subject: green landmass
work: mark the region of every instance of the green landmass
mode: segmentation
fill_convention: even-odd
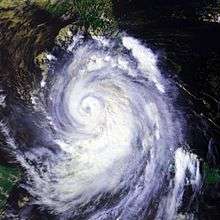
[[[112,0],[0,0],[0,9],[12,9],[16,7],[21,7],[27,5],[32,5],[46,11],[51,14],[51,16],[57,17],[70,18],[74,15],[76,15],[76,23],[80,26],[82,26],[90,30],[94,34],[102,34],[111,33],[116,28],[117,24],[116,20],[114,18],[113,11],[113,7]],[[12,14],[14,13],[10,11]],[[6,15],[7,16],[7,12]]]
[[[220,169],[214,168],[210,168],[205,162],[203,170],[204,170],[204,172],[205,180],[206,184],[213,184],[220,183]]]
[[[5,166],[0,165],[0,216],[3,211],[4,207],[10,192],[15,184],[20,180],[21,174],[19,170],[18,169]]]

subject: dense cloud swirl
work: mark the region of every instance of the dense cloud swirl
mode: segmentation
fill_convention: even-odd
[[[44,106],[47,115],[48,121],[53,131],[53,140],[59,148],[56,152],[48,153],[47,147],[34,150],[25,154],[30,160],[37,161],[43,155],[48,158],[32,166],[21,155],[19,159],[26,168],[29,177],[28,182],[24,187],[36,198],[34,202],[54,213],[75,219],[142,219],[152,216],[157,219],[173,219],[181,202],[186,175],[188,169],[191,184],[199,183],[198,162],[195,158],[180,148],[184,138],[181,115],[175,109],[172,98],[169,94],[172,90],[168,81],[163,78],[157,66],[157,56],[133,37],[124,36],[114,41],[102,38],[94,38],[86,41],[82,36],[76,36],[67,51],[71,56],[63,67],[55,71],[51,77],[53,83],[48,87],[50,91]],[[173,164],[176,168],[175,178],[170,178],[170,168]]]

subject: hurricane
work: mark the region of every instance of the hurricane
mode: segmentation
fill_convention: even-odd
[[[199,159],[187,149],[186,131],[187,126],[182,113],[177,104],[177,90],[171,81],[161,71],[158,64],[158,56],[142,42],[126,34],[122,34],[114,39],[103,37],[86,37],[80,33],[73,37],[71,44],[66,48],[64,61],[60,62],[56,54],[50,54],[50,73],[43,78],[38,93],[35,93],[29,116],[36,126],[34,131],[38,138],[33,138],[29,148],[20,145],[15,141],[8,125],[2,121],[0,127],[7,141],[8,147],[25,171],[25,180],[20,184],[33,198],[30,203],[38,205],[44,210],[55,215],[60,219],[122,220],[163,219],[170,220],[177,219],[184,195],[185,188],[190,185],[194,193],[200,185]]]

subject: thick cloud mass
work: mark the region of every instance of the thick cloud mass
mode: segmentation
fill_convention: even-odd
[[[28,184],[23,186],[36,198],[34,202],[48,209],[52,212],[62,215],[75,217],[86,216],[91,219],[143,219],[150,215],[158,218],[173,219],[181,202],[187,169],[190,174],[189,181],[196,184],[199,182],[198,164],[196,158],[177,147],[184,141],[181,115],[177,113],[168,94],[170,85],[162,76],[157,66],[157,58],[152,51],[144,46],[134,38],[126,36],[114,41],[102,38],[95,38],[87,41],[81,36],[76,36],[68,49],[72,55],[66,64],[53,75],[53,84],[50,88],[50,93],[45,107],[53,133],[54,141],[61,149],[51,155],[46,148],[39,148],[26,153],[26,157],[19,156],[19,159],[27,171],[29,177]],[[26,159],[36,161],[49,154],[48,158],[35,166],[31,166]],[[169,175],[170,167],[174,162],[176,167],[176,176],[171,180]]]

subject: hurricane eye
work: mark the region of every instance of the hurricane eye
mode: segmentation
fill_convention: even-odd
[[[36,204],[56,216],[54,219],[88,219],[92,220],[127,219],[142,219],[152,213],[156,219],[174,220],[183,197],[186,180],[195,185],[199,183],[199,161],[181,147],[184,139],[183,128],[181,123],[182,115],[175,107],[171,96],[173,87],[169,88],[170,82],[164,78],[157,65],[157,56],[148,48],[140,42],[132,37],[122,34],[120,39],[106,39],[93,37],[89,40],[80,35],[75,36],[72,47],[67,52],[69,60],[63,65],[61,70],[54,65],[53,76],[48,75],[48,81],[53,80],[54,84],[44,85],[49,96],[40,94],[40,99],[46,99],[41,103],[44,108],[45,121],[38,122],[45,131],[39,141],[33,140],[34,144],[42,145],[27,153],[20,153],[18,159],[25,168],[28,178],[24,188],[34,197],[32,204]],[[9,132],[0,123],[8,142],[14,147],[14,140],[10,139]],[[171,179],[170,167],[175,167],[175,173]],[[83,39],[83,43],[78,44],[77,41]],[[56,62],[62,63],[57,57]],[[41,133],[37,129],[36,134]]]

